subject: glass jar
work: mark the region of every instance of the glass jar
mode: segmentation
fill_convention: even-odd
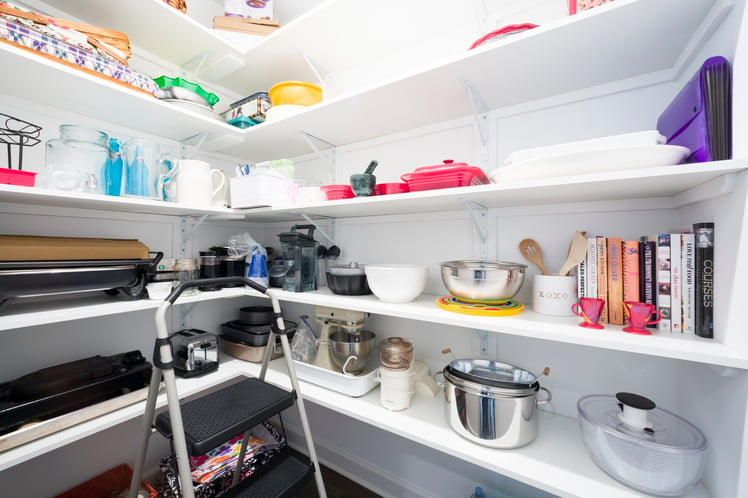
[[[59,128],[60,138],[46,141],[46,162],[48,186],[54,189],[91,193],[104,193],[102,175],[109,156],[108,138],[107,134],[98,130],[76,125],[61,125]]]
[[[177,258],[174,267],[176,278],[175,284],[180,285],[185,282],[199,279],[199,273],[197,260],[190,258]],[[199,293],[199,289],[196,287],[192,287],[183,291],[181,295],[186,296],[195,295]]]

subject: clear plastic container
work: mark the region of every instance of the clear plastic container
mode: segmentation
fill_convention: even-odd
[[[584,442],[596,464],[615,479],[637,490],[660,496],[681,496],[690,492],[703,475],[706,451],[708,446],[705,436],[695,427],[680,417],[661,408],[646,409],[642,417],[632,424],[633,418],[627,420],[624,416],[624,409],[619,397],[606,395],[588,395],[578,401],[578,417]],[[652,401],[647,408],[655,407]]]

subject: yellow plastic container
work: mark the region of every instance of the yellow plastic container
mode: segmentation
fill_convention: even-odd
[[[304,82],[298,81],[286,81],[277,83],[268,92],[272,105],[298,105],[309,106],[322,101],[322,91],[319,86]]]

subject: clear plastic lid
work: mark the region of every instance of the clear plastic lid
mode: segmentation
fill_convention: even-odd
[[[707,440],[701,431],[683,419],[666,410],[656,407],[646,411],[646,423],[643,428],[625,422],[622,405],[614,395],[589,395],[581,398],[577,403],[579,416],[600,429],[619,438],[631,441],[658,450],[690,453],[704,451],[707,447]]]
[[[448,373],[465,380],[496,387],[511,389],[519,388],[524,389],[534,387],[537,381],[537,376],[529,371],[507,364],[491,360],[481,359],[458,359],[452,361],[446,368]]]

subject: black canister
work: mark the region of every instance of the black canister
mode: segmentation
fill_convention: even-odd
[[[208,279],[222,277],[221,270],[220,257],[216,251],[200,251],[200,266],[200,272],[199,270],[200,279]],[[201,286],[199,290],[208,291],[212,291],[220,289],[215,286]]]
[[[237,276],[241,277],[244,276],[245,266],[245,256],[221,256],[220,263],[220,271],[221,275],[230,277]],[[231,286],[240,286],[244,284],[234,284]]]

